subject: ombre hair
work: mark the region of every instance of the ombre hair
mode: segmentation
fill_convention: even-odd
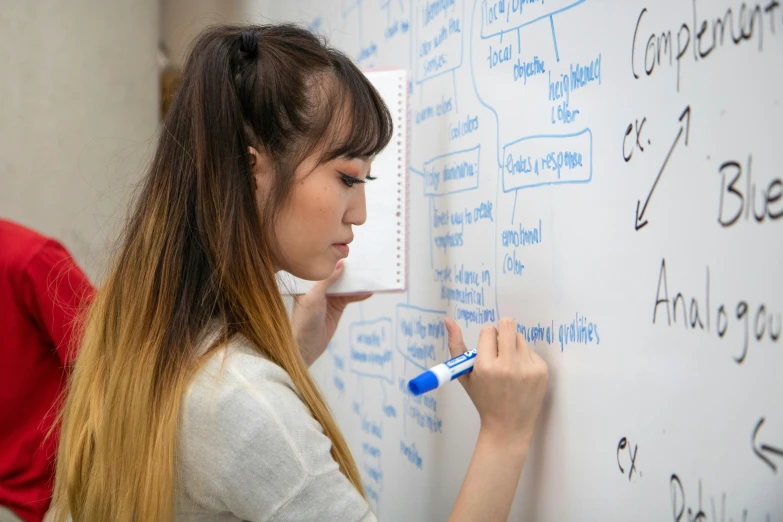
[[[291,192],[297,167],[315,153],[320,163],[340,157],[371,157],[384,149],[392,135],[392,117],[376,91],[350,59],[309,32],[292,25],[216,26],[202,33],[191,48],[178,91],[165,120],[151,165],[136,199],[112,267],[85,318],[82,342],[62,410],[52,512],[58,522],[71,518],[76,522],[172,521],[178,485],[177,458],[182,395],[201,362],[233,336],[242,334],[264,356],[287,371],[311,412],[332,442],[332,454],[345,476],[364,495],[360,476],[346,443],[296,346],[286,309],[275,279],[274,217]],[[248,153],[249,146],[263,152],[273,173],[267,198],[259,208]],[[202,355],[198,343],[210,323],[221,325],[219,340]]]

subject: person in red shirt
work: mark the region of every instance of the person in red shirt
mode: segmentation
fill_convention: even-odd
[[[0,360],[0,521],[13,520],[13,515],[26,522],[40,522],[48,509],[52,491],[58,433],[46,437],[58,413],[56,408],[77,350],[76,335],[79,331],[76,323],[94,293],[91,284],[64,247],[56,241],[15,223],[0,219]]]

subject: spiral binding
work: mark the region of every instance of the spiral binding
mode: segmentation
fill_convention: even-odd
[[[401,245],[406,223],[403,223],[403,209],[407,207],[406,202],[406,192],[404,182],[406,174],[407,164],[407,148],[403,142],[400,133],[400,129],[403,129],[406,122],[408,109],[406,101],[406,75],[400,77],[398,88],[398,100],[397,121],[395,122],[398,166],[397,197],[397,284],[401,284],[403,276],[403,263],[406,261],[401,259]]]

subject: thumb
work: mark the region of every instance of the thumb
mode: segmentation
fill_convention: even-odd
[[[315,294],[322,295],[326,295],[328,290],[340,277],[344,270],[344,264],[343,259],[337,262],[334,270],[330,276],[323,280],[316,282],[312,290]]]
[[[451,357],[455,357],[464,353],[467,349],[465,345],[460,327],[457,324],[452,318],[445,318],[444,322],[448,333],[448,346]]]

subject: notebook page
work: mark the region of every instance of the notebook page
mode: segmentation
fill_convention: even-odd
[[[330,288],[330,294],[346,294],[364,292],[405,291],[407,279],[407,171],[408,131],[407,72],[399,70],[365,72],[387,105],[392,115],[394,126],[394,132],[390,143],[373,161],[371,173],[376,179],[364,185],[366,198],[367,219],[364,224],[353,228],[354,240],[350,245],[350,255],[344,260],[345,269],[341,279]],[[278,279],[282,293],[298,294],[306,292],[314,283],[299,279],[285,272],[279,272]]]

